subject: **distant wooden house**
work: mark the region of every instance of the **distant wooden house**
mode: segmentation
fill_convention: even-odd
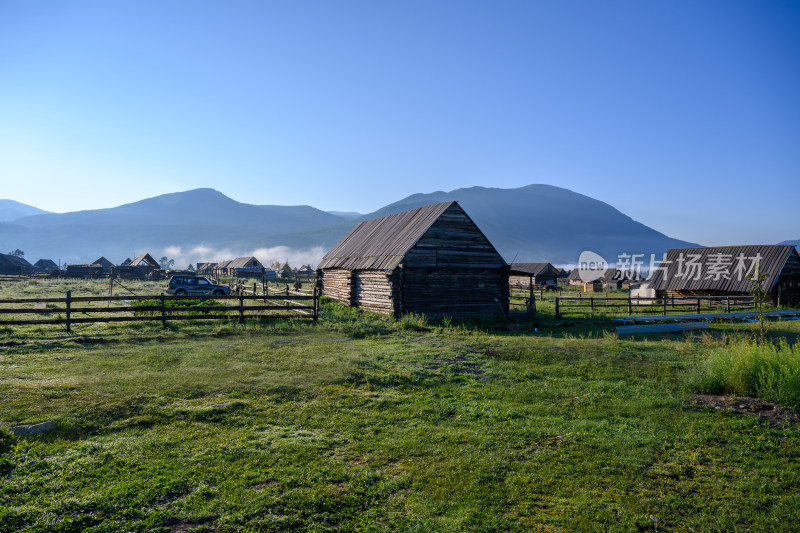
[[[53,261],[49,259],[41,259],[33,264],[33,272],[43,274],[50,274],[57,273],[59,269],[58,265]]]
[[[130,265],[132,261],[130,258],[126,258],[120,265],[121,266],[126,266]]]
[[[242,277],[262,277],[265,269],[263,265],[255,257],[251,256],[249,257],[239,257],[231,261],[227,265],[227,271],[229,276]]]
[[[309,266],[308,265],[304,265],[295,272],[298,279],[312,279],[316,275],[316,271]]]
[[[228,276],[229,272],[228,268],[230,264],[233,260],[227,260],[216,263],[213,269],[213,274],[217,277],[224,276]]]
[[[317,269],[317,275],[324,295],[346,304],[382,314],[397,316],[407,313],[422,313],[429,317],[489,315],[508,312],[508,266],[494,247],[457,202],[444,202],[360,223],[324,256]]]
[[[574,286],[581,286],[585,282],[581,278],[580,273],[578,268],[574,268],[570,273],[567,278],[567,284]]]
[[[64,276],[72,278],[93,279],[105,277],[101,265],[92,265],[84,263],[82,264],[68,264],[64,272]]]
[[[148,252],[135,258],[127,265],[114,266],[112,270],[112,275],[121,279],[161,280],[165,278],[166,272],[162,269],[160,265]]]
[[[510,263],[509,276],[509,284],[510,288],[527,289],[546,286],[556,286],[559,273],[558,269],[548,262],[527,262]]]
[[[105,258],[106,257],[101,256],[101,257],[90,264],[94,267],[96,266],[101,268],[103,275],[110,275],[111,271],[114,266],[110,261]]]
[[[570,285],[583,287],[584,292],[599,292],[604,289],[611,290],[621,288],[625,280],[626,276],[621,270],[614,268],[607,268],[602,275],[594,279],[583,279],[582,275],[587,277],[585,271],[583,274],[579,268],[574,268],[566,279]],[[585,285],[592,282],[592,286],[588,291]],[[595,290],[596,284],[600,287]]]
[[[601,283],[602,289],[609,290],[614,290],[621,289],[626,276],[621,270],[614,268],[609,268],[602,277],[597,280]]]
[[[751,282],[747,278],[748,274],[753,273],[757,263],[759,272],[768,274],[761,286],[769,293],[773,304],[798,305],[800,301],[800,256],[793,245],[749,245],[720,247],[669,249],[665,258],[654,271],[649,287],[656,291],[657,297],[738,296],[748,296]]]
[[[214,274],[214,270],[218,263],[212,262],[206,262],[204,263],[198,263],[195,270],[196,274],[204,276],[211,276]]]
[[[33,266],[23,257],[6,254],[0,254],[0,274],[15,275],[26,275],[33,272]]]

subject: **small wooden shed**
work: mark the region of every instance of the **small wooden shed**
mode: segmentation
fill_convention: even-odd
[[[656,291],[657,297],[738,296],[747,296],[750,285],[747,275],[755,270],[756,263],[759,271],[768,275],[762,286],[770,295],[773,304],[800,305],[800,256],[793,245],[747,245],[718,247],[669,249],[665,258],[656,269],[650,282],[650,288]]]
[[[559,270],[548,262],[515,262],[510,264],[509,277],[509,284],[511,288],[529,289],[535,287],[537,288],[548,285],[556,287],[559,274]]]
[[[494,247],[457,202],[444,202],[360,223],[325,255],[317,269],[318,279],[324,295],[346,304],[382,314],[397,316],[406,313],[422,313],[429,317],[489,315],[508,312],[508,266]]]
[[[33,271],[37,273],[43,273],[50,274],[58,272],[59,268],[57,264],[53,261],[49,259],[39,259],[33,266]]]
[[[103,256],[102,256],[91,264],[92,267],[99,267],[104,275],[109,275],[114,265],[108,260]]]

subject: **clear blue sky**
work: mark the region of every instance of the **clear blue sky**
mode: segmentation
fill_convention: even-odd
[[[308,204],[322,209],[367,212],[411,194],[479,185],[508,188],[539,182],[557,185],[606,201],[632,217],[672,236],[709,245],[768,242],[800,237],[800,1],[576,1],[228,2],[33,2],[0,0],[0,196],[57,212],[113,206],[163,193],[211,186],[240,201],[265,204]]]

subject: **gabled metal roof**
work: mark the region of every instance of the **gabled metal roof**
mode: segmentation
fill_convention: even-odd
[[[332,249],[325,255],[317,268],[339,268],[351,270],[392,270],[402,263],[404,257],[441,215],[449,208],[458,202],[450,202],[433,204],[412,210],[359,223]]]
[[[759,271],[769,275],[762,286],[768,291],[772,289],[791,254],[798,255],[793,245],[748,245],[736,246],[672,249],[668,250],[666,257],[653,274],[650,284],[650,289],[663,290],[714,290],[732,292],[747,292],[751,282],[746,278],[754,261],[758,257]]]

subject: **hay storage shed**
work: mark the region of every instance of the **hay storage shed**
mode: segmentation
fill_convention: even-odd
[[[794,305],[800,304],[800,256],[793,245],[748,245],[700,248],[670,249],[653,274],[649,287],[656,291],[657,297],[738,296],[748,296],[750,285],[747,275],[757,261],[760,273],[766,273],[767,277],[761,286],[769,293],[773,304]]]
[[[493,246],[457,202],[444,202],[360,223],[324,256],[317,269],[318,277],[324,295],[343,303],[386,315],[398,316],[405,313],[423,313],[429,317],[490,315],[508,311],[508,266]]]

